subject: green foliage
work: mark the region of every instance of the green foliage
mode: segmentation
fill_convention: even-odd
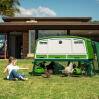
[[[20,13],[20,9],[19,11],[18,7],[20,4],[19,0],[0,0],[0,15],[3,16],[15,16],[15,13]]]
[[[44,78],[41,76],[33,76],[28,73],[32,71],[33,64],[32,63],[33,60],[18,60],[17,65],[21,67],[28,67],[31,69],[27,71],[20,70],[19,72],[24,72],[26,73],[26,77],[30,78],[29,79],[28,81],[12,81],[4,80],[7,74],[5,75],[2,73],[6,65],[7,61],[8,60],[0,60],[0,99],[99,99],[99,72],[94,76],[90,78],[91,77],[82,76],[84,77],[61,77],[58,75],[52,75],[51,78]],[[66,65],[65,61],[60,63]]]

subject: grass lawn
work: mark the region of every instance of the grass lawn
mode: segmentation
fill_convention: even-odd
[[[90,78],[91,77],[82,76],[84,77],[62,77],[58,75],[52,75],[51,78],[44,78],[41,76],[32,76],[28,73],[32,71],[32,66],[33,68],[32,61],[34,60],[18,60],[17,65],[21,67],[27,67],[31,68],[28,70],[24,70],[25,74],[26,72],[26,77],[30,78],[29,79],[28,81],[12,81],[4,80],[4,78],[8,75],[2,73],[4,69],[7,62],[7,60],[0,60],[0,99],[99,99],[99,73],[98,73],[94,76]],[[18,71],[21,72],[23,72],[23,70]]]

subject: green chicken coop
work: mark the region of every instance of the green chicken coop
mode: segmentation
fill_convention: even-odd
[[[37,65],[36,64],[41,61],[75,61],[83,63],[87,65],[87,75],[90,76],[91,76],[91,72],[92,70],[95,71],[94,60],[94,52],[92,42],[91,40],[83,37],[73,36],[49,36],[51,37],[46,37],[37,39],[36,43],[34,56],[34,60],[33,64],[34,64],[33,68],[33,72],[32,72],[35,76],[37,68],[36,67]]]

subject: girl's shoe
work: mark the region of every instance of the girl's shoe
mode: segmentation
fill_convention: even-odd
[[[28,80],[28,78],[24,78],[24,82],[26,80]]]
[[[18,81],[18,78],[13,78],[14,81]]]
[[[28,78],[24,78],[21,76],[19,76],[20,79],[24,81],[28,80]]]

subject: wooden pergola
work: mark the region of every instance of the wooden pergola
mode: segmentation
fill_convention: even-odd
[[[51,23],[43,22],[33,23],[19,22],[10,22],[12,23],[7,22],[5,23],[0,23],[0,31],[3,32],[19,31],[23,31],[34,30],[99,30],[99,23],[84,23],[70,22],[49,22]]]

